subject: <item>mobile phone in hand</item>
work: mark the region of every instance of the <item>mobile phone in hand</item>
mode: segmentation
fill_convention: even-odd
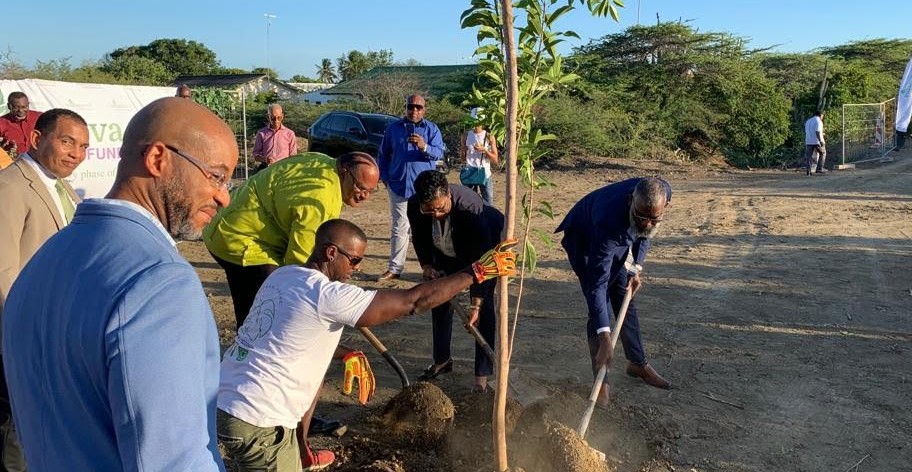
[[[412,138],[410,137],[415,134],[415,125],[412,123],[406,123],[405,127],[407,135],[406,140],[407,138],[407,144],[409,149],[413,149],[411,147],[416,145],[410,141],[408,141]]]

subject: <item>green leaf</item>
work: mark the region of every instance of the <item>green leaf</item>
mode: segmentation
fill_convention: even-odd
[[[546,22],[549,27],[555,23],[560,17],[569,12],[575,8],[573,6],[568,4],[560,7],[554,10],[547,18]]]
[[[530,274],[534,272],[537,265],[537,253],[535,247],[532,243],[531,240],[527,240],[525,244],[524,253],[523,263],[528,270]]]
[[[554,214],[553,209],[549,201],[540,201],[538,211],[542,214],[546,216],[550,219],[554,219]]]
[[[533,228],[532,231],[535,236],[547,247],[551,250],[553,248],[555,243],[550,233],[549,233],[537,228]]]

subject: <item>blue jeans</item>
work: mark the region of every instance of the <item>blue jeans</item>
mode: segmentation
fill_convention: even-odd
[[[487,179],[484,185],[466,185],[481,196],[484,201],[487,205],[494,206],[494,187],[493,176]]]

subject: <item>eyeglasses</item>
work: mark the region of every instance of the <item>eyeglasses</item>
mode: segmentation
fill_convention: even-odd
[[[409,110],[416,110],[420,111],[424,109],[424,105],[418,104],[407,104],[406,107]]]
[[[361,195],[365,195],[369,196],[373,194],[378,188],[369,189],[362,186],[356,179],[352,168],[345,168],[346,172],[350,176],[355,192]]]
[[[208,166],[198,159],[190,155],[183,152],[176,148],[169,145],[165,145],[166,148],[187,160],[201,171],[211,183],[213,185],[217,188],[229,191],[233,188],[233,183],[228,176],[218,171],[214,171],[208,168]]]
[[[430,208],[423,206],[418,207],[421,214],[430,215],[445,215],[448,211],[446,201],[444,203],[436,207]]]
[[[651,217],[642,215],[637,211],[635,207],[632,207],[633,218],[637,221],[642,223],[646,223],[648,222],[653,224],[657,224],[663,221],[663,219],[661,216],[657,217]]]
[[[329,246],[335,247],[338,252],[344,256],[345,256],[349,263],[352,268],[358,267],[361,263],[363,261],[363,257],[357,257],[353,256],[334,243],[328,243]]]

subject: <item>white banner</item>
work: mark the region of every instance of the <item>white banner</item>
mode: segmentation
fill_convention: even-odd
[[[34,79],[20,80],[0,80],[0,95],[4,104],[10,92],[21,91],[28,96],[31,110],[44,111],[53,108],[64,108],[72,110],[81,115],[88,123],[90,147],[85,160],[68,179],[83,198],[102,197],[109,191],[114,180],[124,130],[134,114],[147,104],[159,98],[174,95],[174,87],[130,86],[60,82]]]
[[[897,108],[895,126],[896,130],[903,133],[907,132],[912,116],[912,60],[911,58],[905,69],[900,85],[897,101]]]

